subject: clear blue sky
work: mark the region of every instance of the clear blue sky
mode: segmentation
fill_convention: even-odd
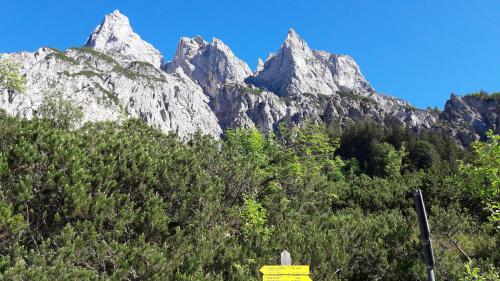
[[[378,91],[406,99],[418,107],[437,106],[441,108],[451,92],[462,94],[483,89],[489,91],[500,91],[500,0],[347,0],[343,1],[325,0],[258,0],[254,1],[220,0],[132,1],[94,0],[77,1],[59,0],[0,0],[0,52],[11,52],[23,50],[34,50],[41,46],[49,46],[62,49],[83,44],[87,36],[106,14],[118,9],[130,18],[134,30],[161,51],[167,60],[172,59],[179,37],[201,35],[207,39],[218,37],[231,47],[235,54],[254,68],[258,57],[263,57],[279,48],[289,28],[293,26],[312,48],[351,55],[357,61],[366,77]]]

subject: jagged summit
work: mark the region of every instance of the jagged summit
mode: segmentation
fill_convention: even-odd
[[[260,71],[262,71],[264,67],[264,61],[260,58],[258,58],[258,60],[255,72],[253,72],[257,75]]]
[[[303,50],[305,50],[309,49],[308,45],[307,44],[292,27],[288,32],[285,40],[283,44],[282,48],[287,47],[292,49],[295,48],[299,48]]]
[[[117,10],[116,9],[113,13],[106,15],[102,23],[95,28],[88,38],[85,44],[85,47],[89,47],[120,58],[123,62],[142,61],[150,63],[156,67],[160,67],[162,59],[161,53],[150,44],[140,38],[140,36],[133,31],[128,18]]]
[[[247,79],[248,82],[271,91],[280,96],[285,96],[305,94],[322,95],[332,95],[341,90],[348,89],[362,94],[366,94],[374,90],[364,78],[359,68],[352,58],[345,56],[341,56],[321,51],[317,51],[310,49],[308,45],[298,34],[294,29],[290,29],[285,40],[277,54],[269,57],[262,69],[253,77]]]
[[[234,83],[243,82],[245,78],[253,74],[246,63],[236,57],[230,48],[219,39],[214,38],[210,44],[200,36],[193,38],[184,37],[180,39],[173,61],[166,63],[162,68],[169,73],[173,73],[177,68],[181,68],[191,79],[199,84],[209,96],[216,95],[221,87],[228,83]]]
[[[27,78],[27,91],[23,94],[0,88],[0,108],[13,115],[34,118],[45,97],[53,92],[63,93],[65,97],[79,105],[84,113],[84,121],[122,120],[127,117],[140,118],[152,126],[165,132],[174,131],[184,138],[198,130],[218,138],[227,128],[255,127],[263,131],[272,131],[282,122],[298,124],[306,120],[322,122],[338,122],[341,126],[357,120],[369,119],[384,125],[401,125],[417,130],[436,126],[438,120],[459,124],[460,128],[472,128],[464,130],[452,129],[446,131],[464,143],[477,139],[488,128],[498,129],[498,102],[473,98],[452,98],[441,115],[433,111],[416,109],[406,102],[377,93],[365,79],[355,61],[349,56],[311,49],[295,30],[290,29],[277,52],[271,53],[265,62],[259,59],[257,67],[253,73],[245,62],[237,58],[230,48],[220,39],[214,38],[209,43],[200,36],[193,38],[184,37],[180,39],[173,60],[161,65],[162,56],[158,50],[143,40],[133,31],[128,18],[117,10],[105,17],[101,24],[90,35],[85,46],[109,54],[109,58],[87,48],[62,51],[44,47],[33,53],[25,52],[9,54],[0,54],[0,59],[10,59],[20,66],[20,73]]]
[[[264,65],[262,70],[254,77],[248,79],[247,81],[258,86],[269,90],[280,96],[287,96],[307,93],[316,95],[320,94],[331,95],[338,90],[334,82],[331,74],[320,64],[319,64],[312,51],[304,40],[292,29],[290,29],[285,40],[277,54],[270,56]]]
[[[291,28],[288,31],[287,35],[287,39],[296,38],[301,39],[297,32],[296,33],[295,29]]]

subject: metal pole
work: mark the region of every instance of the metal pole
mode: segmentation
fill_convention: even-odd
[[[430,237],[430,233],[425,206],[423,199],[421,190],[417,190],[413,195],[415,206],[416,211],[419,223],[421,238],[423,254],[426,265],[428,277],[428,281],[435,281],[433,268],[435,263],[431,240]]]
[[[427,267],[428,281],[435,281],[434,272],[433,268],[431,267]]]

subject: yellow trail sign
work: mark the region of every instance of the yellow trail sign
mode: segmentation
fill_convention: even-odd
[[[264,276],[269,275],[309,275],[309,265],[297,265],[295,266],[289,265],[285,266],[263,266],[260,270],[260,272],[264,274]],[[296,280],[294,279],[275,279],[278,280]],[[311,280],[309,279],[295,279],[298,280]],[[275,280],[273,279],[268,279],[271,280]]]
[[[312,281],[312,279],[307,275],[264,275],[263,277],[263,281]]]

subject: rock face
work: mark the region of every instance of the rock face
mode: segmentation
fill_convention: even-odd
[[[470,95],[461,97],[452,94],[450,98],[446,103],[445,108],[441,115],[441,119],[449,124],[451,128],[452,134],[464,144],[467,145],[476,140],[484,139],[485,132],[490,129],[496,134],[500,134],[500,99],[498,96],[478,95]]]
[[[117,60],[126,62],[139,61],[147,62],[158,68],[160,67],[162,60],[162,54],[150,44],[142,40],[139,35],[134,32],[131,27],[128,18],[117,10],[114,11],[114,12],[106,16],[101,24],[95,28],[86,41],[85,46],[115,57]]]
[[[140,118],[152,126],[165,132],[174,131],[182,137],[186,137],[198,130],[217,138],[222,132],[216,117],[208,105],[209,100],[200,87],[192,81],[183,72],[167,74],[146,62],[131,62],[125,68],[111,57],[91,49],[71,49],[65,52],[60,52],[52,49],[42,48],[33,53],[18,53],[1,56],[21,64],[21,73],[27,77],[27,91],[23,93],[18,93],[7,90],[0,91],[0,107],[13,115],[30,118],[37,114],[37,110],[47,95],[59,93],[79,106],[84,112],[84,122],[110,120],[119,121],[124,118],[131,117]]]
[[[266,89],[280,96],[286,96],[297,95],[306,93],[316,95],[332,95],[341,90],[347,89],[362,93],[367,93],[375,91],[364,78],[355,62],[349,56],[332,54],[322,51],[315,51],[311,50],[305,41],[292,29],[290,29],[284,43],[277,54],[268,58],[263,67],[255,77],[250,77],[247,82]]]
[[[264,63],[262,59],[260,58],[258,58],[258,63],[254,74],[256,75],[260,74],[258,73],[264,69]]]
[[[221,40],[214,38],[211,44],[199,37],[194,38],[182,38],[179,43],[173,61],[167,63],[162,67],[169,73],[175,72],[177,68],[181,68],[191,79],[199,84],[204,89],[206,94],[212,96],[216,95],[225,84],[243,82],[245,78],[253,74],[247,64],[236,57],[228,46],[225,45]]]
[[[182,38],[172,62],[167,62],[162,68],[171,73],[180,69],[203,88],[206,95],[210,96],[210,107],[216,115],[223,130],[242,126],[249,127],[256,127],[264,131],[273,130],[281,121],[299,123],[309,118],[317,121],[332,120],[342,120],[342,124],[355,120],[371,118],[382,123],[396,123],[414,128],[425,127],[429,128],[438,117],[413,108],[406,102],[375,93],[372,88],[362,75],[357,65],[349,56],[332,54],[322,51],[312,51],[294,30],[290,30],[286,39],[278,54],[270,56],[265,64],[260,63],[255,73],[252,73],[246,64],[234,56],[233,52],[217,38],[210,44],[200,37],[192,38]]]
[[[448,131],[465,144],[482,136],[487,128],[492,128],[499,134],[498,99],[486,99],[452,96],[441,116],[433,110],[417,109],[404,101],[377,93],[366,80],[354,60],[348,56],[313,50],[306,43],[294,30],[290,30],[285,41],[278,52],[269,56],[265,63],[260,60],[255,72],[251,71],[247,64],[236,57],[229,47],[215,37],[211,43],[200,38],[181,38],[172,61],[161,64],[162,56],[152,45],[144,41],[132,30],[127,17],[116,11],[107,16],[88,38],[84,48],[73,48],[62,52],[55,49],[42,48],[33,53],[27,52],[0,54],[0,58],[12,60],[20,65],[21,72],[27,79],[27,92],[19,93],[6,89],[0,89],[0,107],[10,114],[28,118],[34,117],[46,97],[57,93],[79,106],[84,112],[84,122],[90,121],[113,120],[118,121],[131,117],[136,117],[165,132],[173,131],[182,137],[188,137],[198,130],[218,138],[227,128],[254,127],[264,131],[273,131],[280,122],[298,124],[306,120],[321,122],[336,122],[341,126],[360,120],[372,120],[383,125],[401,125],[417,131],[447,124]]]

